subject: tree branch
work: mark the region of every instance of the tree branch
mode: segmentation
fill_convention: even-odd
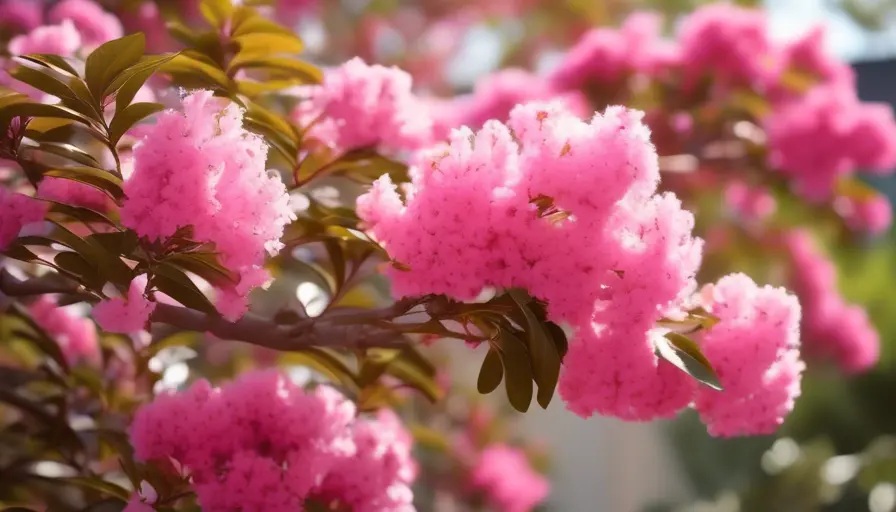
[[[407,343],[401,332],[377,324],[404,314],[421,301],[414,299],[403,299],[386,308],[374,310],[355,310],[335,311],[323,317],[301,319],[295,323],[284,325],[250,313],[233,323],[218,316],[179,306],[158,303],[150,321],[170,325],[179,329],[213,334],[219,338],[244,342],[281,351],[292,351],[314,346],[323,347],[396,347]],[[0,269],[0,291],[11,297],[27,297],[46,294],[64,294],[92,298],[80,285],[60,278],[56,273],[26,280],[18,279],[6,269]]]
[[[206,332],[223,339],[240,341],[281,351],[293,351],[313,346],[322,347],[396,347],[408,343],[401,333],[394,330],[363,323],[357,323],[353,317],[352,323],[345,323],[346,315],[335,315],[323,318],[302,319],[298,323],[287,325],[279,325],[271,320],[248,313],[239,320],[231,322],[217,316],[182,307],[158,303],[150,319],[154,322],[164,323],[185,330]],[[372,310],[379,313],[383,310]]]

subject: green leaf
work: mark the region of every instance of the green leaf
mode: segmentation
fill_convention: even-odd
[[[524,315],[527,323],[528,344],[530,358],[535,380],[538,385],[537,401],[543,408],[547,408],[553,396],[559,376],[561,360],[557,348],[545,327],[528,306],[532,301],[527,292],[517,289],[507,291]]]
[[[267,19],[257,14],[254,10],[245,8],[238,8],[233,17],[234,22],[233,26],[232,37],[237,38],[248,34],[267,33],[289,35],[293,35],[292,31],[285,27]]]
[[[116,97],[116,105],[118,109],[122,109],[129,104],[140,88],[151,75],[164,64],[170,61],[176,57],[177,53],[168,53],[170,54],[152,55],[142,57],[138,63],[128,68],[113,80],[109,85],[104,92],[104,97],[115,93]]]
[[[501,330],[498,339],[498,347],[500,351],[505,377],[505,386],[508,398],[511,404],[517,411],[526,412],[530,406],[533,395],[533,377],[530,362],[525,343],[508,330]]]
[[[169,263],[186,271],[191,272],[204,279],[210,283],[217,286],[228,285],[233,285],[239,282],[239,276],[234,273],[220,264],[216,253],[206,252],[193,252],[189,253],[175,254],[165,258],[163,262]]]
[[[57,68],[73,76],[77,77],[78,73],[65,58],[58,55],[48,54],[29,54],[24,56],[20,57],[33,62],[49,67]]]
[[[105,192],[117,201],[122,199],[124,196],[122,189],[122,180],[111,173],[107,171],[93,167],[68,167],[64,168],[52,169],[44,172],[44,176],[56,177],[80,182],[91,186]]]
[[[70,370],[68,364],[58,344],[51,338],[47,334],[31,317],[29,313],[21,305],[14,304],[10,309],[10,314],[23,322],[28,327],[31,332],[24,337],[35,344],[40,351],[48,356],[58,364],[66,373]]]
[[[33,149],[40,151],[50,153],[70,160],[81,165],[95,168],[99,168],[100,164],[92,155],[71,144],[65,143],[48,142],[42,141]]]
[[[278,75],[282,74],[293,78],[300,79],[305,83],[317,84],[321,82],[323,77],[322,72],[314,65],[304,61],[292,58],[282,57],[260,57],[254,54],[238,55],[230,63],[228,70],[232,72],[243,69],[263,69]]]
[[[9,120],[15,117],[41,117],[67,119],[73,120],[88,125],[92,125],[93,120],[77,111],[59,104],[51,104],[29,103],[16,103],[0,108],[0,126],[9,126]]]
[[[195,57],[185,54],[179,54],[172,59],[161,66],[161,71],[168,73],[176,77],[192,77],[198,79],[205,84],[226,91],[231,89],[232,83],[231,79],[220,69],[213,65],[202,61]]]
[[[139,240],[135,232],[131,231],[118,231],[120,232],[98,233],[90,235],[86,238],[102,246],[110,253],[128,256],[138,247]]]
[[[303,47],[302,40],[293,34],[273,33],[261,33],[257,32],[236,37],[232,40],[240,46],[239,54],[246,56],[267,56],[273,53],[294,54],[302,53]]]
[[[142,102],[129,105],[115,115],[109,127],[109,139],[112,144],[116,144],[125,133],[137,123],[149,116],[161,111],[165,109],[164,105],[158,103]]]
[[[655,346],[657,355],[691,376],[706,386],[719,391],[723,390],[722,386],[716,373],[708,359],[704,356],[697,344],[687,336],[674,332],[670,332],[663,337],[655,340]]]
[[[67,204],[50,201],[45,201],[51,204],[50,211],[48,217],[51,220],[55,220],[54,217],[59,216],[64,217],[63,221],[67,221],[71,219],[86,223],[97,223],[104,224],[115,227],[116,223],[104,215],[100,213],[85,207],[72,206]]]
[[[187,307],[211,314],[217,314],[216,310],[209,300],[188,276],[178,269],[168,264],[160,264],[154,268],[155,273],[152,278],[152,283],[160,291]]]
[[[8,72],[13,78],[43,92],[62,99],[78,99],[68,85],[55,76],[24,65],[20,65]]]
[[[65,106],[97,122],[101,122],[102,118],[99,107],[81,79],[55,67],[46,65],[26,56],[16,58],[39,67],[20,65],[10,74],[18,80],[46,93],[59,98]]]
[[[91,504],[79,511],[80,512],[122,512],[128,503],[118,498],[109,498],[99,502]]]
[[[125,293],[132,277],[131,268],[122,261],[118,255],[111,253],[94,239],[86,239],[76,235],[63,226],[56,224],[56,228],[49,237],[59,243],[68,247],[82,255],[84,259],[92,263],[99,271],[100,275],[113,284]]]
[[[339,382],[351,388],[356,388],[361,386],[359,381],[346,364],[335,355],[325,349],[314,347],[308,347],[296,352],[292,352],[281,355],[281,363],[286,364],[294,364],[307,367],[319,372],[335,382]]]
[[[88,56],[85,66],[85,77],[87,85],[96,100],[102,101],[105,96],[106,89],[121,73],[131,66],[137,63],[144,54],[145,46],[145,35],[140,32],[110,41],[100,46]]]
[[[93,289],[100,289],[104,285],[105,281],[94,267],[79,254],[75,252],[64,251],[57,254],[54,258],[54,263],[61,268],[80,278],[82,283]]]
[[[484,359],[478,376],[477,387],[480,394],[488,394],[495,390],[500,384],[503,379],[503,368],[500,354],[494,349],[490,349]]]
[[[395,377],[419,391],[423,393],[426,398],[432,402],[436,402],[442,398],[444,394],[443,390],[437,384],[432,376],[419,366],[404,357],[398,357],[389,364],[387,368],[386,373]]]
[[[104,480],[99,477],[69,477],[67,478],[60,478],[55,480],[60,481],[86,489],[98,491],[106,495],[118,498],[125,501],[129,499],[130,495],[129,491],[118,485]]]
[[[215,28],[222,28],[227,21],[229,21],[233,13],[233,5],[230,0],[202,0],[200,4],[200,11],[204,18]]]
[[[333,276],[336,286],[335,290],[332,290],[334,294],[341,290],[345,283],[346,273],[346,268],[345,255],[342,246],[337,240],[332,239],[328,239],[323,242],[329,257],[333,271]]]

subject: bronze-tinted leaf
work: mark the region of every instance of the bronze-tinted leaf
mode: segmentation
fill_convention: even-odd
[[[88,56],[85,66],[85,80],[89,89],[97,101],[102,101],[108,86],[125,70],[138,62],[145,52],[145,35],[140,32],[107,42],[100,46]]]
[[[533,395],[533,374],[525,343],[512,333],[503,329],[499,334],[498,343],[505,376],[505,386],[508,398],[512,406],[520,412],[526,412],[530,406]]]
[[[568,341],[565,330],[558,325],[552,322],[548,322],[544,324],[549,332],[552,340],[557,348],[557,351],[562,361],[568,351]]]
[[[490,349],[487,353],[484,359],[478,376],[477,387],[480,394],[488,394],[495,390],[500,384],[503,379],[503,367],[500,355],[495,349]]]
[[[152,115],[165,109],[164,105],[158,103],[142,102],[132,104],[128,106],[121,111],[116,113],[109,127],[109,139],[112,144],[116,144],[125,133],[132,128],[135,124]]]
[[[698,345],[688,337],[679,333],[669,332],[662,338],[655,338],[655,350],[658,356],[664,359],[708,387],[719,391],[723,389],[718,377],[710,362],[702,353]]]
[[[557,348],[545,326],[530,309],[529,304],[533,301],[524,290],[512,289],[507,292],[513,299],[525,317],[526,323],[526,332],[528,341],[529,355],[534,375],[534,379],[538,385],[537,401],[543,408],[547,408],[553,396],[559,376],[561,360]]]

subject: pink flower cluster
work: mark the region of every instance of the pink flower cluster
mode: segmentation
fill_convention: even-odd
[[[374,419],[359,419],[351,427],[352,436],[356,449],[354,456],[342,458],[334,465],[314,493],[315,499],[327,503],[334,501],[347,505],[355,512],[413,512],[413,495],[410,486],[417,474],[416,462],[411,458],[412,437],[403,427],[399,419],[391,410],[382,409]]]
[[[855,96],[854,91],[834,85],[814,87],[800,99],[778,105],[763,122],[768,136],[769,163],[792,180],[796,192],[811,200],[827,200],[833,192],[837,179],[852,172],[857,168],[890,172],[896,164],[896,124],[890,107],[882,104],[861,103]]]
[[[652,74],[659,72],[677,60],[676,49],[668,43],[660,39],[661,17],[650,13],[636,13],[629,17],[620,29],[598,28],[586,32],[577,43],[568,52],[547,79],[557,90],[586,89],[593,87],[604,87],[619,86],[621,80],[630,74],[638,72]]]
[[[649,289],[620,300],[655,301],[653,307],[671,301],[690,287],[700,258],[700,243],[690,238],[692,218],[672,195],[653,196],[658,178],[657,159],[640,113],[615,106],[585,122],[557,104],[531,103],[514,108],[507,125],[491,120],[476,134],[465,127],[452,133],[450,144],[423,151],[410,172],[412,180],[405,205],[388,177],[383,175],[357,203],[358,213],[394,260],[409,268],[389,270],[395,296],[443,293],[461,300],[473,299],[485,286],[523,287],[549,303],[553,317],[570,321],[588,321],[595,301],[616,298],[616,288],[643,286]]]
[[[0,250],[6,250],[9,246],[19,235],[23,227],[29,224],[41,221],[44,217],[48,207],[46,203],[22,194],[14,192],[7,188],[0,186]]]
[[[241,318],[247,308],[247,295],[253,288],[263,285],[270,277],[263,267],[266,254],[276,254],[282,247],[280,240],[284,228],[294,217],[283,182],[265,170],[267,148],[263,140],[242,128],[242,112],[233,104],[222,105],[208,90],[190,94],[183,101],[183,112],[169,111],[158,116],[156,124],[147,128],[145,137],[134,151],[134,171],[124,183],[125,198],[121,210],[122,223],[148,240],[165,242],[180,228],[192,225],[195,240],[214,243],[222,264],[239,276],[239,282],[219,284],[218,310],[229,319]]]
[[[496,510],[507,512],[528,512],[545,499],[549,492],[549,484],[545,478],[533,470],[524,452],[506,445],[491,445],[482,452],[470,475],[470,482],[473,488],[484,493],[489,504]]]
[[[300,510],[307,498],[332,500],[359,511],[412,510],[408,485],[415,473],[409,455],[410,438],[393,416],[384,413],[377,419],[355,420],[355,406],[333,389],[323,386],[307,393],[275,370],[246,373],[218,390],[200,380],[183,393],[161,395],[136,413],[130,432],[137,459],[145,461],[177,461],[190,476],[202,509],[210,512],[235,510],[277,512]]]
[[[759,287],[745,274],[733,274],[723,278],[711,289],[711,295],[704,307],[721,321],[702,335],[701,348],[716,372],[724,389],[722,393],[703,388],[697,392],[695,406],[711,435],[728,437],[747,434],[752,435],[773,433],[792,409],[800,391],[801,374],[805,367],[799,356],[801,307],[796,297],[787,293],[783,288]]]
[[[803,308],[802,330],[805,346],[810,353],[834,359],[843,370],[850,372],[863,372],[877,363],[880,351],[879,338],[864,309],[856,305],[847,304],[836,288],[836,268],[816,247],[810,234],[804,231],[792,231],[783,239],[792,264],[790,286],[799,297]]]
[[[89,319],[75,315],[70,310],[59,307],[55,300],[47,295],[43,295],[28,307],[34,321],[52,338],[56,341],[69,365],[74,365],[80,362],[91,364],[98,364],[100,360],[100,354],[96,329],[93,323]]]
[[[146,329],[149,318],[156,306],[155,302],[150,301],[146,296],[148,281],[146,274],[134,278],[130,284],[127,298],[116,297],[104,300],[94,306],[92,316],[104,331],[126,334],[137,332]]]
[[[410,75],[395,67],[385,67],[378,65],[368,65],[359,58],[355,58],[338,67],[326,71],[323,85],[308,87],[310,98],[296,111],[296,116],[302,123],[315,122],[310,135],[343,151],[372,147],[389,152],[414,150],[430,142],[432,135],[432,122],[426,114],[425,105],[411,92],[412,82]]]
[[[357,202],[358,215],[398,265],[388,270],[396,297],[443,293],[459,300],[474,299],[484,287],[522,287],[547,303],[550,318],[572,324],[577,332],[569,347],[559,385],[560,393],[570,409],[585,417],[597,412],[629,420],[644,420],[672,415],[688,405],[695,397],[694,380],[654,355],[655,322],[687,301],[696,289],[694,275],[700,263],[703,242],[692,237],[693,218],[672,194],[657,195],[657,157],[640,113],[615,106],[585,122],[556,104],[533,103],[515,107],[507,125],[491,120],[476,134],[465,128],[453,132],[450,144],[422,152],[411,172],[404,203],[387,175],[382,177]],[[739,376],[749,377],[764,364],[769,373],[775,362],[762,359],[742,362],[753,365],[751,370],[729,375],[734,391],[720,398],[747,408],[752,402],[737,390]],[[741,302],[751,306],[763,296],[751,282]],[[791,331],[769,332],[779,337],[760,340],[764,348],[786,344],[782,339]],[[764,426],[751,424],[744,417],[743,432],[762,431]]]

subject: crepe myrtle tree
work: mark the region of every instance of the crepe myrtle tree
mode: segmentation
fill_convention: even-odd
[[[705,243],[694,234],[695,218],[661,179],[661,162],[643,111],[601,101],[601,93],[588,85],[586,102],[562,93],[517,101],[504,115],[453,126],[413,92],[410,74],[354,59],[324,71],[301,58],[303,42],[266,10],[214,0],[199,3],[200,24],[169,23],[170,34],[183,44],[177,53],[147,54],[145,33],[125,34],[117,18],[93,2],[67,0],[36,13],[38,24],[7,41],[0,109],[0,156],[5,162],[0,194],[1,402],[0,502],[59,510],[329,510],[414,511],[416,479],[425,475],[431,499],[448,496],[501,510],[530,510],[546,497],[547,485],[534,460],[508,437],[451,431],[472,422],[471,407],[443,407],[447,380],[420,345],[442,338],[487,347],[476,386],[485,395],[503,387],[511,408],[548,407],[556,393],[574,414],[645,422],[694,408],[712,436],[762,435],[776,431],[800,395],[800,303],[783,288],[758,285],[739,272],[697,284]],[[573,87],[572,72],[568,64],[553,80]],[[184,353],[198,356],[190,383]],[[444,429],[420,427],[421,418],[437,418]],[[309,282],[317,293],[313,301],[300,292]],[[302,379],[286,368],[314,370]],[[409,390],[433,402],[424,408]]]

